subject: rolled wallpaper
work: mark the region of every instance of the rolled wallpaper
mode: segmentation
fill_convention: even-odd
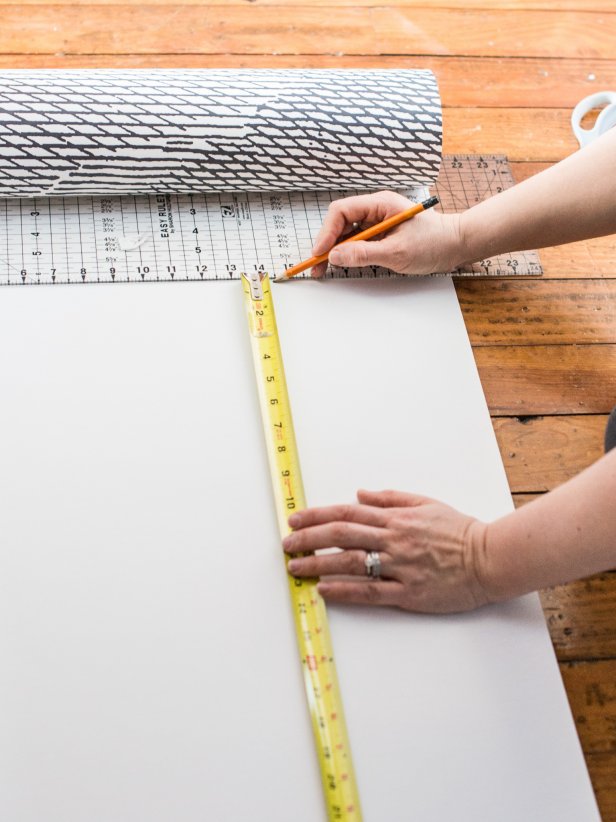
[[[0,196],[37,196],[94,194],[145,194],[159,192],[309,190],[351,188],[404,187],[435,182],[440,163],[442,126],[439,92],[432,72],[425,70],[195,70],[7,70],[0,72]]]

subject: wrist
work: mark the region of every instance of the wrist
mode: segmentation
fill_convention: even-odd
[[[477,607],[495,601],[491,594],[487,572],[486,552],[488,523],[473,519],[468,526],[465,537],[465,555],[464,559],[468,583]]]
[[[468,209],[458,214],[458,244],[459,258],[456,263],[456,267],[459,267],[466,263],[473,262],[483,258],[484,256],[478,247],[477,238],[477,230],[473,227],[474,217],[472,209]]]
[[[502,568],[498,561],[498,554],[494,531],[494,523],[487,523],[474,519],[468,529],[468,558],[467,562],[476,590],[476,597],[481,600],[478,604],[493,603],[503,601],[518,595],[519,591],[510,590],[506,573],[506,569]]]
[[[433,247],[439,256],[432,260],[432,272],[448,272],[453,271],[467,261],[465,244],[462,230],[461,213],[454,213],[450,214],[439,214],[441,221],[439,228],[439,236]]]

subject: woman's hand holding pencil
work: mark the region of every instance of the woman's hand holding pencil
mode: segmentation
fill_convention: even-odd
[[[390,191],[345,198],[332,202],[312,250],[313,257],[299,264],[278,277],[278,282],[287,279],[312,266],[312,276],[318,278],[325,273],[328,262],[335,266],[351,268],[373,265],[383,266],[399,273],[416,275],[448,271],[459,264],[460,242],[458,227],[458,215],[438,213],[430,207],[438,202],[435,197],[416,205],[400,194]],[[344,238],[351,231],[355,232],[352,237]]]

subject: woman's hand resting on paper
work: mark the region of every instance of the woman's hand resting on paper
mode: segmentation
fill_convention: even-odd
[[[558,488],[487,524],[432,499],[398,491],[358,492],[358,504],[307,509],[289,517],[289,526],[295,530],[282,541],[286,552],[292,555],[327,548],[343,549],[336,553],[293,558],[288,570],[296,577],[320,576],[319,590],[326,599],[336,602],[395,606],[405,610],[438,613],[466,611],[489,602],[497,602],[616,567],[616,447],[609,453]],[[368,577],[365,563],[368,552],[379,553],[381,579]]]
[[[370,265],[379,265],[403,274],[421,275],[436,272],[448,272],[465,261],[459,229],[459,214],[442,214],[434,209],[428,209],[375,240],[350,242],[331,252],[329,260],[332,265],[344,267],[360,267]],[[332,202],[311,251],[315,256],[326,252],[357,225],[366,228],[409,208],[413,203],[400,194],[390,191],[349,197]],[[312,277],[320,277],[325,273],[328,263],[323,263],[312,269]]]
[[[396,606],[404,610],[440,613],[470,610],[489,601],[483,559],[485,524],[433,499],[396,491],[358,491],[359,504],[307,509],[291,516],[288,522],[294,530],[283,542],[285,551],[290,554],[334,547],[343,549],[339,552],[291,559],[289,570],[296,577],[321,577],[318,589],[325,599],[334,602]],[[371,579],[366,574],[365,560],[367,552],[379,552],[381,565],[381,579]]]

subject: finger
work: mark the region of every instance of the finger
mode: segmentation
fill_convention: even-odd
[[[398,253],[399,247],[397,241],[390,237],[381,240],[361,241],[353,241],[338,246],[330,252],[329,261],[332,265],[348,268],[355,268],[374,265],[396,269],[396,261],[399,257]]]
[[[326,273],[328,265],[327,261],[319,264],[315,266],[311,269],[311,277],[315,278],[320,278]]]
[[[387,523],[387,516],[381,507],[373,507],[365,505],[344,504],[331,506],[308,508],[290,515],[288,523],[295,530],[306,527],[331,522],[353,522],[382,528]]]
[[[291,559],[288,564],[288,570],[294,577],[320,577],[349,575],[367,577],[366,564],[366,552],[362,550],[348,550],[335,553],[316,555]],[[379,553],[381,565],[381,576],[385,578],[391,578],[388,569],[390,565],[390,557],[384,552]]]
[[[310,527],[290,533],[283,541],[284,550],[288,553],[308,552],[330,547],[349,548],[360,548],[368,550],[384,550],[387,531],[383,529],[349,522],[334,522]]]
[[[350,604],[386,606],[398,606],[403,588],[401,582],[391,581],[328,581],[318,583],[317,590],[327,601]]]
[[[385,508],[396,507],[414,507],[434,501],[431,498],[415,494],[393,490],[375,491],[370,491],[362,489],[357,492],[357,496],[359,503],[368,506]]]
[[[370,225],[377,223],[389,217],[410,206],[410,200],[394,192],[374,192],[376,193],[339,199],[332,202],[329,207],[320,230],[315,239],[312,252],[315,256],[329,251],[344,234],[352,228],[355,223]]]

